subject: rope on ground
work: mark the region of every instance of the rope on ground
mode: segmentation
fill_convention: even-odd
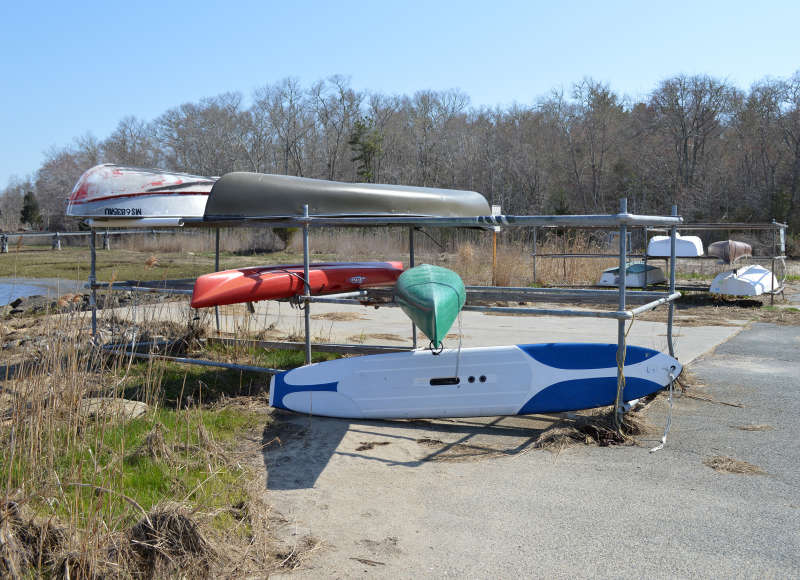
[[[661,439],[661,443],[657,446],[649,450],[651,454],[664,448],[671,425],[671,421],[673,408],[673,398],[675,377],[674,374],[675,367],[672,367],[670,374],[669,406],[668,414],[666,420],[664,433]]]

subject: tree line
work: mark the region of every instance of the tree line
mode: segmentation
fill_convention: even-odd
[[[709,75],[678,75],[661,81],[647,97],[633,100],[614,92],[608,85],[588,78],[574,84],[569,91],[554,91],[530,105],[471,107],[468,96],[459,90],[426,91],[396,96],[353,89],[348,79],[337,75],[304,87],[293,77],[260,87],[247,99],[236,91],[177,106],[150,121],[126,116],[104,141],[88,134],[65,146],[51,149],[33,177],[12,180],[0,195],[0,228],[19,228],[24,197],[29,193],[37,198],[43,228],[68,228],[64,214],[66,198],[83,170],[102,162],[166,169],[210,176],[235,171],[274,173],[335,180],[401,184],[475,190],[509,214],[594,213],[615,212],[619,197],[628,197],[631,212],[666,214],[674,203],[690,221],[786,221],[797,233],[800,217],[800,71],[790,78],[761,80],[745,91]]]

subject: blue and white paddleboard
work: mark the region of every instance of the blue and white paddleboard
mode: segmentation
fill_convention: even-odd
[[[320,416],[361,419],[464,417],[553,413],[613,405],[616,396],[617,380],[616,344],[566,343],[549,343],[445,350],[437,355],[425,350],[354,357],[312,364],[274,375],[271,382],[270,406]],[[624,401],[630,401],[658,391],[680,374],[682,367],[677,360],[656,350],[633,346],[626,349]]]

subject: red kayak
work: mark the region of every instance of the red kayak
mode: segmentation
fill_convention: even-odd
[[[195,283],[191,303],[192,308],[206,307],[273,299],[282,299],[304,294],[304,266],[300,264],[289,265],[261,266],[215,272],[198,277]],[[311,295],[319,295],[353,291],[369,287],[393,285],[403,270],[403,262],[340,262],[309,264],[309,281]]]

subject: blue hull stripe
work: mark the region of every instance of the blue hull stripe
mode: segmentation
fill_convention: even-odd
[[[533,397],[518,411],[518,415],[538,413],[546,413],[570,411],[612,405],[616,399],[617,378],[613,376],[570,380],[553,384],[543,390]],[[631,400],[651,394],[664,387],[660,384],[640,378],[628,378],[625,383],[624,400]]]
[[[617,367],[616,356],[617,344],[567,343],[548,343],[543,344],[517,345],[521,350],[542,364],[560,369],[570,369],[575,370],[613,368]],[[628,346],[626,350],[625,366],[636,364],[646,360],[657,354],[655,350],[634,346]]]
[[[274,391],[273,400],[273,407],[281,408],[291,410],[284,406],[283,401],[284,397],[292,393],[312,391],[319,392],[337,392],[338,381],[328,383],[316,384],[291,385],[285,382],[285,376],[290,370],[282,373],[276,374],[273,386]]]

